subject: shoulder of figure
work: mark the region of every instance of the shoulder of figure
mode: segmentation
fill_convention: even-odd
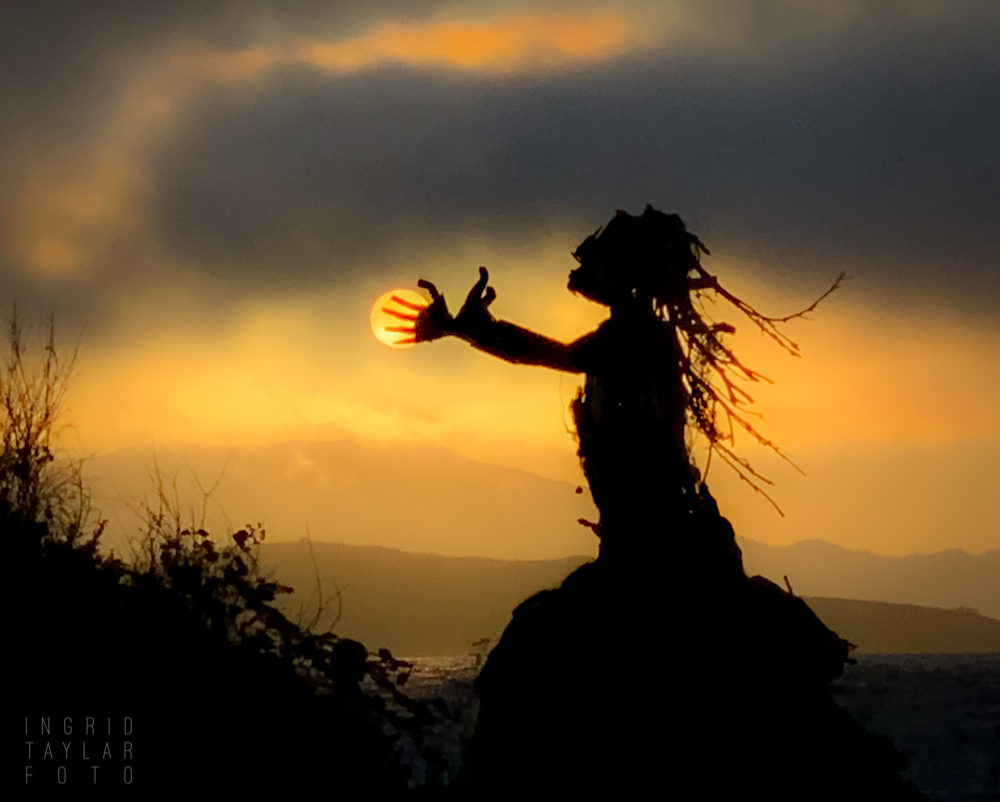
[[[573,365],[583,371],[589,373],[594,372],[605,359],[609,351],[613,350],[614,329],[609,318],[601,323],[598,328],[586,334],[569,344],[570,360]]]

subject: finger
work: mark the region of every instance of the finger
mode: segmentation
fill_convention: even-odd
[[[388,332],[413,334],[415,331],[415,326],[388,326],[383,329]]]
[[[407,338],[397,339],[393,344],[394,345],[413,344],[419,342],[415,337],[411,337]]]
[[[487,286],[485,296],[483,300],[483,308],[487,308],[496,298],[496,290],[491,286]]]
[[[390,297],[392,301],[401,306],[414,311],[421,311],[427,308],[428,304],[420,304],[408,301],[398,296],[394,295]]]
[[[442,298],[441,294],[433,283],[422,279],[418,280],[418,287],[427,290],[435,301]]]
[[[389,307],[382,307],[381,311],[389,315],[401,320],[413,322],[417,320],[419,316],[411,315],[399,312]]]
[[[466,303],[469,303],[473,301],[479,301],[488,282],[488,273],[485,267],[480,267],[479,270],[480,277],[467,296]]]

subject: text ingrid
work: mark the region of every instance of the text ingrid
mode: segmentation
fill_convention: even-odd
[[[101,780],[120,781],[129,786],[133,779],[133,770],[130,762],[133,757],[133,743],[129,739],[133,731],[133,719],[128,716],[118,718],[85,716],[82,721],[82,726],[71,717],[56,718],[43,716],[35,718],[25,717],[26,753],[25,782],[52,780],[63,786],[73,777],[75,783],[97,784]],[[78,738],[72,738],[75,731]]]

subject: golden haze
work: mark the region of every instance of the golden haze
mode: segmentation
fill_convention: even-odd
[[[525,469],[548,478],[582,483],[567,408],[578,386],[578,377],[500,362],[453,339],[424,344],[404,352],[387,349],[372,337],[364,315],[379,291],[364,290],[357,296],[333,296],[249,307],[230,329],[202,334],[197,328],[136,332],[128,346],[84,355],[69,403],[83,449],[105,451],[126,445],[179,442],[245,446],[293,439],[310,441],[351,436],[378,443],[435,444],[479,460]],[[972,330],[941,320],[886,319],[885,313],[848,302],[849,286],[815,312],[813,321],[794,321],[787,326],[805,356],[794,360],[720,305],[717,315],[738,325],[734,346],[745,362],[776,381],[749,387],[764,418],[759,427],[811,476],[805,478],[738,433],[736,447],[778,483],[771,493],[789,515],[783,519],[720,464],[712,465],[709,480],[742,536],[778,544],[819,536],[848,547],[893,554],[961,547],[975,552],[997,547],[996,533],[975,494],[987,493],[1000,431],[994,411],[1000,379],[976,366],[1000,362],[1000,333]],[[569,294],[553,266],[570,260],[552,250],[532,260],[494,268],[495,314],[567,341],[598,325],[605,310]],[[454,309],[475,277],[473,268],[441,263],[428,278],[451,277],[441,285]],[[795,305],[779,292],[749,287],[738,290],[766,311],[786,312]],[[714,266],[740,283],[739,266]],[[975,376],[978,381],[948,382],[948,376]]]

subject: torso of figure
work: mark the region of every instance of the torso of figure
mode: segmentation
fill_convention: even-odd
[[[675,502],[671,500],[693,488],[692,471],[684,441],[687,395],[681,377],[680,352],[673,326],[659,318],[651,309],[613,310],[612,316],[581,344],[574,355],[574,361],[586,375],[586,385],[572,405],[580,443],[579,455],[595,501],[601,512],[601,534],[603,545],[610,539],[630,538],[628,533],[647,529]]]

